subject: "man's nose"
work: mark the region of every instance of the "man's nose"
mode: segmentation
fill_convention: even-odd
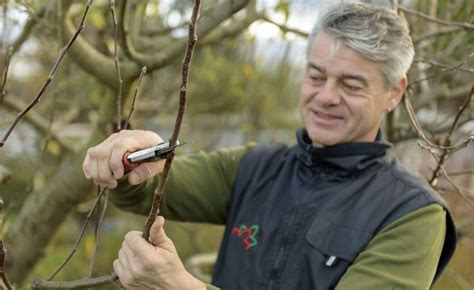
[[[320,104],[320,105],[325,106],[339,105],[341,101],[341,98],[338,91],[337,87],[334,83],[330,82],[326,82],[321,88],[314,98],[314,100]]]

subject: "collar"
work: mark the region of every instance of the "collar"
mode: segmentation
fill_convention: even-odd
[[[342,170],[348,173],[351,172],[364,170],[375,163],[380,163],[385,155],[387,150],[392,145],[384,141],[381,130],[379,129],[375,142],[361,142],[347,143],[324,147],[313,147],[312,143],[307,133],[306,129],[302,128],[297,131],[297,154],[298,158],[305,165],[309,167],[318,167],[323,169]]]

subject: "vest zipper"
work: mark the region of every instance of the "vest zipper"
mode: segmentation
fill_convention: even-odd
[[[282,259],[285,251],[287,247],[288,240],[290,239],[289,235],[285,235],[282,241],[282,243],[278,250],[276,258],[271,271],[269,281],[266,288],[268,290],[273,290],[274,284],[278,277],[279,267],[280,262]],[[317,180],[320,182],[316,187],[311,189],[314,190],[320,187],[322,183],[322,177],[325,175],[322,171],[315,176],[315,180],[311,186],[314,186]],[[292,225],[297,214],[297,210],[293,211],[287,224],[287,227],[291,228]],[[304,198],[308,190],[302,190],[301,196],[295,203],[295,210]]]

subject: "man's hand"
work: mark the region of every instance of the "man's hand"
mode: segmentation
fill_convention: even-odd
[[[150,242],[143,240],[141,232],[134,231],[127,233],[119,253],[119,258],[113,262],[113,267],[115,272],[118,276],[122,285],[127,289],[165,289],[169,290],[206,289],[206,285],[186,271],[176,251],[174,244],[166,235],[163,228],[164,222],[164,217],[158,216],[151,228],[150,233]]]
[[[88,150],[83,163],[83,171],[86,178],[91,179],[97,184],[103,187],[114,188],[117,186],[117,179],[123,178],[124,172],[124,167],[122,163],[122,158],[125,153],[135,151],[164,142],[161,137],[155,133],[150,131],[134,130],[123,130],[118,133],[114,133],[101,143],[93,147]],[[130,184],[138,184],[153,176],[162,172],[164,164],[164,160],[153,162],[143,163],[131,171],[128,180]]]

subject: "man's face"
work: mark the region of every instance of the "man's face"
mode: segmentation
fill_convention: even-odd
[[[384,112],[393,109],[399,102],[406,86],[406,78],[402,79],[394,89],[388,90],[384,89],[384,79],[378,63],[365,58],[357,52],[341,43],[340,48],[333,49],[333,38],[327,34],[320,32],[315,38],[308,56],[308,63],[300,92],[300,102],[299,107],[301,117],[314,146],[328,146],[341,143],[370,141],[374,141]]]

